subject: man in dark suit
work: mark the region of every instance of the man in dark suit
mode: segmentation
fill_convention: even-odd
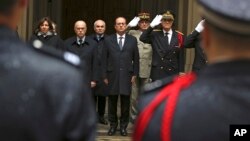
[[[81,62],[79,58],[71,53],[67,52],[63,53],[51,50],[39,40],[35,40],[33,43],[34,48],[29,47],[16,36],[16,26],[26,8],[28,0],[1,0],[0,5],[0,91],[0,140],[5,141],[95,141],[96,128],[95,126],[96,122],[94,106],[91,100],[90,90],[85,83],[86,78],[79,69]]]
[[[97,67],[95,71],[96,71],[97,77],[97,82],[96,87],[93,88],[93,92],[95,101],[96,102],[98,117],[99,115],[99,123],[107,125],[108,123],[105,119],[104,117],[106,104],[106,97],[108,94],[107,85],[105,85],[103,80],[102,77],[102,64],[101,66],[102,60],[102,52],[103,48],[104,40],[107,36],[105,33],[106,27],[106,25],[104,21],[102,20],[96,20],[94,24],[94,28],[95,34],[90,35],[89,37],[95,41],[98,45],[96,46],[97,48],[97,52],[96,50],[97,55],[95,56],[97,61]]]
[[[114,28],[115,26],[116,33],[112,35],[105,39],[104,44],[103,61],[104,59],[103,66],[103,75],[104,81],[109,88],[108,115],[110,123],[110,128],[107,134],[111,136],[115,134],[118,125],[117,110],[117,104],[118,96],[120,96],[121,104],[120,130],[121,136],[127,136],[127,132],[126,129],[129,122],[130,97],[131,91],[131,87],[132,83],[135,83],[135,79],[139,72],[139,56],[136,38],[130,35],[126,34],[126,19],[122,17],[116,18]]]
[[[96,49],[97,43],[96,43],[91,39],[89,37],[85,36],[87,30],[87,26],[85,22],[81,20],[75,22],[74,30],[76,34],[76,36],[71,37],[67,39],[66,40],[65,42],[66,50],[73,53],[77,55],[81,58],[81,60],[85,61],[87,65],[87,73],[89,85],[92,88],[96,86],[96,74],[95,70],[97,70],[96,67],[96,59],[95,61]]]
[[[167,79],[156,82],[147,87],[146,93],[139,103],[140,111],[135,129],[134,141],[190,141],[249,141],[250,111],[250,34],[250,0],[228,0],[224,1],[212,0],[198,0],[199,7],[201,14],[206,20],[202,34],[202,46],[207,56],[209,64],[198,73],[191,73],[173,80]],[[238,130],[246,129],[247,134],[237,134]]]
[[[152,80],[153,81],[167,77],[172,75],[181,74],[184,72],[184,53],[183,46],[184,38],[183,34],[179,32],[172,29],[175,17],[171,11],[167,11],[162,15],[157,15],[151,23],[149,28],[143,32],[141,36],[140,35],[140,40],[145,43],[149,43],[152,44],[153,53],[152,58],[151,76],[150,76]],[[161,23],[162,29],[160,30],[153,30],[156,26]]]
[[[201,39],[200,34],[203,31],[204,27],[203,25],[205,20],[203,20],[199,22],[199,23],[196,27],[194,31],[186,37],[184,44],[184,48],[194,48],[195,50],[195,55],[193,64],[192,69],[192,70],[196,72],[200,71],[203,67],[205,67],[207,63],[207,59],[203,49],[200,44]]]

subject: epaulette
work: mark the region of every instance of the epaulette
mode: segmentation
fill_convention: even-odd
[[[155,29],[152,31],[163,31],[160,29]]]
[[[144,87],[143,92],[146,93],[159,89],[173,82],[173,80],[174,76],[170,76],[172,77],[167,77],[163,79],[157,80],[151,83],[146,84]]]
[[[32,47],[37,51],[52,57],[65,62],[76,67],[81,67],[81,62],[80,58],[76,55],[70,52],[64,51],[66,52],[62,52],[58,51],[55,49],[54,48],[45,46],[40,40],[34,40],[32,43]]]
[[[182,35],[185,35],[183,33],[177,30],[175,30],[176,32]]]

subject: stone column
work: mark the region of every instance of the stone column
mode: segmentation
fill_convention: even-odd
[[[18,31],[17,29],[20,38],[24,40],[25,41],[27,41],[30,37],[32,35],[33,15],[33,0],[29,0],[28,8],[24,11],[23,16],[21,19],[21,22],[17,25],[18,27]]]

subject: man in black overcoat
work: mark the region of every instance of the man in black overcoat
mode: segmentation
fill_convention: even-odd
[[[90,38],[86,36],[87,28],[87,26],[85,22],[81,20],[75,22],[74,29],[76,35],[65,40],[65,44],[66,50],[75,54],[79,56],[81,60],[86,62],[87,65],[85,69],[86,69],[87,77],[89,82],[89,86],[92,88],[96,86],[96,63],[96,56],[95,58],[96,53],[96,49],[97,43],[95,42]]]
[[[122,17],[116,18],[114,28],[115,26],[116,33],[111,35],[105,39],[104,44],[103,61],[103,75],[104,81],[108,86],[109,90],[108,113],[109,120],[110,124],[110,128],[107,135],[114,135],[116,131],[118,125],[117,108],[117,104],[118,96],[120,96],[121,104],[120,130],[120,134],[123,136],[127,136],[127,132],[126,129],[129,122],[130,97],[131,91],[131,87],[132,83],[135,83],[135,79],[139,72],[139,56],[136,38],[130,35],[126,34],[126,19]]]
[[[104,82],[102,78],[102,58],[102,54],[104,42],[104,39],[108,36],[105,34],[106,26],[106,25],[104,21],[102,20],[96,20],[94,24],[94,29],[95,33],[89,36],[92,39],[97,43],[96,50],[97,55],[95,55],[97,63],[96,72],[96,82],[97,80],[96,85],[93,89],[94,98],[96,103],[97,109],[96,107],[99,120],[99,123],[107,125],[108,123],[104,117],[106,104],[106,98],[108,95],[108,88],[106,84]]]

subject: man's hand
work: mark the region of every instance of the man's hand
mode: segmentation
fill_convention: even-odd
[[[96,82],[95,81],[91,81],[91,88],[94,88],[96,86]]]
[[[135,84],[136,80],[136,76],[132,76],[131,81],[132,84]]]
[[[153,28],[161,23],[162,15],[156,15],[156,16],[150,24],[151,27]]]
[[[200,33],[201,32],[202,32],[204,28],[204,24],[205,20],[203,20],[199,22],[195,29],[196,31]]]
[[[109,83],[107,77],[105,80],[104,78],[104,82],[107,86],[108,84]]]
[[[140,18],[138,17],[134,17],[134,19],[133,19],[128,23],[128,27],[133,27],[137,26],[139,21],[140,21]]]
[[[183,76],[187,73],[184,72],[179,72],[179,76]]]

